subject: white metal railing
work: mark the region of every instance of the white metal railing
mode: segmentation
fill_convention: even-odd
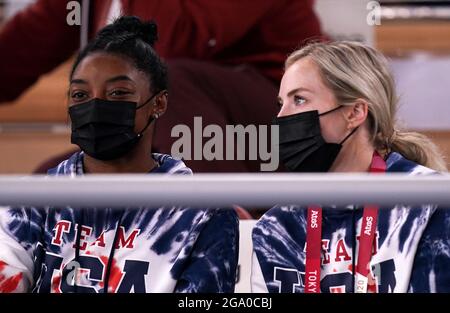
[[[349,205],[377,204],[387,206],[395,204],[415,205],[424,204],[434,204],[450,208],[450,175],[407,175],[401,174],[377,175],[355,174],[197,174],[193,176],[175,175],[91,175],[75,177],[60,176],[56,177],[34,176],[29,177],[7,176],[0,176],[0,206],[14,206],[23,205],[27,206],[86,207],[146,207],[179,205],[192,207],[229,206],[237,204],[247,207],[269,207],[276,204],[292,204]]]

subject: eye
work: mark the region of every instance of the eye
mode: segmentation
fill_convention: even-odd
[[[131,92],[122,90],[113,90],[110,94],[110,96],[114,96],[119,97],[131,94]]]
[[[306,99],[301,96],[295,95],[294,98],[294,103],[297,105],[301,105],[305,103],[306,101]]]
[[[76,101],[81,101],[87,97],[87,93],[82,91],[74,91],[73,93],[72,91],[71,98]]]

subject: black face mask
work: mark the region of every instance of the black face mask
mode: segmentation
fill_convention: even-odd
[[[122,101],[112,101],[95,98],[87,102],[75,105],[69,108],[69,113],[72,123],[72,129],[71,142],[77,145],[86,153],[93,158],[101,160],[112,160],[122,157],[134,148],[144,132],[155,118],[151,117],[142,131],[137,134],[134,132],[136,110],[141,108],[151,101],[156,94],[139,106],[138,107],[136,102]]]
[[[280,159],[287,169],[294,172],[327,172],[331,167],[342,147],[342,144],[356,131],[357,127],[339,143],[326,143],[322,136],[319,117],[332,112],[341,108],[342,106],[336,108],[321,114],[316,111],[310,111],[282,117],[274,119],[273,124],[279,126],[279,147]]]

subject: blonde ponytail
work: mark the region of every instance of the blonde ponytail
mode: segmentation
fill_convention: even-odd
[[[443,172],[447,172],[447,166],[437,146],[426,136],[417,132],[395,131],[390,141],[390,149],[401,154],[406,158],[414,162],[435,170]]]

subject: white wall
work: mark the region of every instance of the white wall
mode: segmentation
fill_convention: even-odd
[[[398,116],[401,121],[408,128],[420,130],[450,130],[450,56],[442,57],[434,57],[424,54],[418,54],[405,59],[391,59],[391,67],[395,77],[397,86],[397,90],[400,96],[400,107]]]
[[[360,41],[370,45],[373,45],[374,36],[373,27],[367,23],[367,16],[369,12],[367,8],[367,3],[371,0],[316,0],[315,5],[315,10],[321,21],[322,27],[325,33],[335,40],[347,40]]]

